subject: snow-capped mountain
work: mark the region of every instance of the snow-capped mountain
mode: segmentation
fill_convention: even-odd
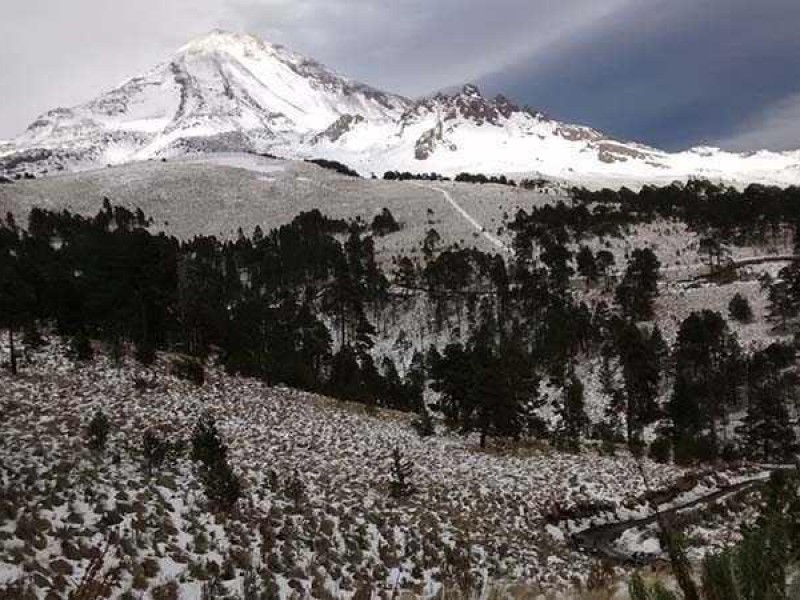
[[[735,154],[707,147],[672,154],[634,143],[615,140],[587,127],[562,123],[517,106],[501,96],[489,100],[472,84],[453,94],[440,94],[414,101],[344,78],[315,61],[248,35],[216,31],[189,42],[171,59],[82,106],[55,109],[39,117],[11,144],[0,144],[0,171],[79,169],[200,152],[233,151],[268,152],[288,158],[325,158],[339,160],[366,174],[395,170],[452,174],[462,171],[493,173],[521,173],[572,180],[651,181],[692,177],[787,184],[800,183],[800,152]]]

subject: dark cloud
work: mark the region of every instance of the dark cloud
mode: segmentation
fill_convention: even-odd
[[[248,31],[314,57],[348,75],[386,89],[413,96],[473,80],[561,118],[587,123],[616,135],[674,148],[697,143],[720,141],[737,148],[765,145],[797,146],[785,129],[793,113],[791,98],[800,93],[800,37],[794,30],[800,21],[800,4],[795,0],[576,0],[557,3],[547,0],[257,0],[148,0],[126,1],[90,0],[27,0],[4,7],[0,27],[0,137],[12,137],[45,109],[81,102],[164,59],[192,37],[216,27]]]
[[[794,126],[794,134],[773,129],[759,136],[757,123],[766,121],[773,109],[787,110],[782,101],[800,91],[800,35],[796,32],[800,17],[800,4],[794,0],[769,0],[757,3],[750,0],[682,0],[639,3],[636,8],[600,24],[582,40],[566,40],[547,51],[547,60],[524,61],[483,79],[489,89],[503,90],[560,118],[585,122],[616,135],[672,149],[701,144],[721,144],[736,149],[800,147],[800,123]],[[735,135],[744,127],[750,132],[746,138]]]
[[[252,30],[272,40],[282,42],[301,52],[315,57],[352,76],[388,90],[415,96],[465,82],[540,52],[559,39],[573,39],[589,31],[595,22],[619,11],[636,0],[574,0],[557,4],[549,0],[494,0],[490,2],[477,2],[470,0],[286,0],[282,2],[254,2],[239,0],[237,7]]]

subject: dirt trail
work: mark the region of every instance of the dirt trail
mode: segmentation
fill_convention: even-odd
[[[491,243],[500,250],[508,254],[512,253],[511,249],[502,241],[494,235],[489,232],[486,228],[463,208],[452,196],[447,190],[433,185],[426,185],[414,182],[410,182],[414,185],[426,189],[437,191],[442,194],[447,201],[453,208]]]

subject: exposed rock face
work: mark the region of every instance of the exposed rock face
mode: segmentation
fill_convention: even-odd
[[[647,159],[649,155],[632,147],[612,142],[600,142],[598,145],[598,155],[600,160],[606,163],[623,162],[629,159]]]
[[[357,125],[365,121],[364,117],[360,115],[351,115],[347,114],[340,117],[324,131],[316,135],[312,139],[312,143],[318,143],[325,139],[331,142],[336,142],[344,135],[349,132]]]
[[[415,147],[415,159],[422,161],[427,160],[433,153],[436,149],[439,143],[443,141],[443,126],[441,121],[438,121],[435,127],[423,133],[417,141]]]

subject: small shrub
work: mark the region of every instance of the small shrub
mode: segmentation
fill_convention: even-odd
[[[148,342],[141,342],[135,345],[135,359],[141,364],[145,366],[150,366],[155,362],[156,356],[155,347]]]
[[[410,462],[405,459],[399,448],[395,448],[392,453],[392,458],[390,488],[390,494],[393,498],[398,499],[407,497],[414,493],[415,489],[413,485],[410,481],[412,466]]]
[[[655,439],[650,445],[649,454],[650,458],[656,462],[661,463],[668,463],[671,457],[672,443],[670,439],[662,436]]]
[[[188,357],[181,357],[173,360],[171,370],[172,374],[180,378],[191,382],[199,386],[203,385],[205,381],[205,369],[203,363],[196,359]]]
[[[147,430],[143,436],[143,442],[142,449],[145,469],[149,476],[157,469],[161,467],[169,455],[171,447],[169,443],[162,437],[152,430]]]
[[[225,460],[216,462],[211,465],[201,467],[200,476],[205,488],[206,496],[217,508],[227,512],[232,511],[242,494],[242,485],[240,480]]]
[[[29,322],[24,326],[23,333],[23,343],[27,349],[38,349],[44,346],[46,342],[42,336],[35,322]]]
[[[629,440],[628,445],[629,450],[635,458],[640,458],[645,454],[646,446],[644,441],[638,437],[634,437],[633,439]]]
[[[740,323],[750,323],[753,319],[753,313],[748,300],[738,292],[731,300],[728,307],[731,318]]]
[[[168,583],[154,587],[151,592],[152,600],[178,600],[179,596],[179,585],[174,581],[169,581]]]
[[[87,427],[87,445],[90,450],[98,452],[102,452],[105,448],[110,430],[110,424],[107,418],[101,409],[97,409],[94,414]]]
[[[196,425],[192,436],[191,445],[191,460],[209,465],[218,461],[225,460],[227,456],[227,448],[220,434],[213,416],[209,412],[201,416]]]
[[[69,347],[69,353],[74,360],[81,361],[90,361],[93,357],[93,350],[89,338],[84,334],[79,334],[71,339]]]
[[[419,415],[412,421],[412,426],[420,437],[423,438],[431,436],[435,434],[435,423],[428,409],[423,406],[420,411]]]
[[[207,414],[201,417],[196,426],[192,439],[191,459],[199,463],[199,477],[204,486],[207,497],[217,508],[226,511],[232,510],[235,506],[242,493],[242,485],[240,480],[233,471],[227,460],[227,448],[216,426],[216,422],[211,415]]]
[[[294,512],[300,513],[306,500],[306,488],[304,483],[298,472],[296,470],[288,480],[285,488],[286,497],[291,501]]]

